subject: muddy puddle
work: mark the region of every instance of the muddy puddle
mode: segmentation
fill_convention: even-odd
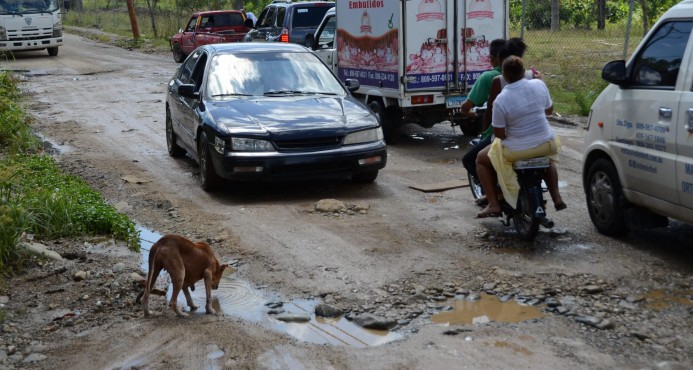
[[[315,307],[320,301],[307,299],[284,302],[281,306],[284,314],[309,317],[309,321],[301,322],[284,322],[267,313],[268,309],[267,304],[278,301],[277,295],[269,292],[254,288],[247,282],[233,278],[233,274],[222,277],[218,289],[213,291],[213,307],[219,313],[243,318],[243,319],[268,325],[274,330],[288,334],[297,339],[316,344],[341,345],[359,348],[375,346],[401,339],[402,335],[395,332],[365,329],[354,324],[343,317],[325,319],[314,315]],[[140,266],[145,274],[148,270],[148,257],[151,247],[162,235],[138,226],[140,233],[142,262]],[[196,304],[201,307],[193,315],[204,315],[205,295],[204,281],[200,281],[195,286],[195,290],[190,293]],[[188,310],[183,293],[178,296],[179,305]],[[163,271],[159,278],[159,286],[163,279],[168,279],[168,275]],[[166,299],[170,299],[172,289],[169,284]]]
[[[472,324],[481,324],[493,321],[494,322],[514,323],[543,317],[545,316],[538,307],[521,304],[514,300],[501,301],[498,297],[491,295],[481,294],[479,300],[463,300],[455,299],[448,302],[452,310],[442,312],[431,317],[434,323],[444,323],[461,325]]]

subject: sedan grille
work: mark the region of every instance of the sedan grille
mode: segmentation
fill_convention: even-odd
[[[280,151],[317,151],[337,148],[341,147],[342,137],[323,137],[321,138],[293,139],[291,140],[275,140],[274,143]]]

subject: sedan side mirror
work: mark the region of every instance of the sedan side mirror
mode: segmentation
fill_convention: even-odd
[[[255,27],[253,20],[249,18],[247,18],[244,22],[244,26],[251,29]]]
[[[199,92],[195,91],[195,85],[193,84],[180,84],[177,89],[178,95],[188,98],[197,99],[199,98]]]
[[[354,92],[360,88],[360,84],[358,80],[356,79],[346,79],[345,81],[345,85],[350,92]]]
[[[603,67],[602,73],[602,77],[605,81],[621,86],[625,85],[627,81],[627,75],[625,63],[625,60],[616,60],[608,63]]]

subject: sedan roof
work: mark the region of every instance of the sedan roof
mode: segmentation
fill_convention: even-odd
[[[310,52],[310,50],[303,46],[298,44],[288,43],[275,43],[253,42],[239,42],[235,43],[231,43],[213,44],[205,45],[205,47],[216,53],[239,52]]]

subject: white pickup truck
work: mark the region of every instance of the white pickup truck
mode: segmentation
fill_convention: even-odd
[[[628,61],[619,60],[608,63],[602,71],[602,76],[609,84],[592,105],[584,150],[583,184],[590,216],[598,231],[608,235],[615,235],[639,228],[668,225],[669,217],[693,225],[693,0],[684,0],[668,10],[651,29]]]
[[[467,93],[481,73],[490,69],[489,44],[494,39],[508,37],[508,0],[421,0],[399,1],[369,0],[365,1],[337,1],[335,7],[327,12],[315,34],[312,49],[343,82],[348,78],[359,80],[360,87],[354,94],[362,98],[380,118],[386,139],[390,139],[396,127],[406,123],[416,123],[424,127],[429,127],[446,120],[460,126],[465,133],[474,134],[480,130],[480,120],[468,120],[458,114]]]

